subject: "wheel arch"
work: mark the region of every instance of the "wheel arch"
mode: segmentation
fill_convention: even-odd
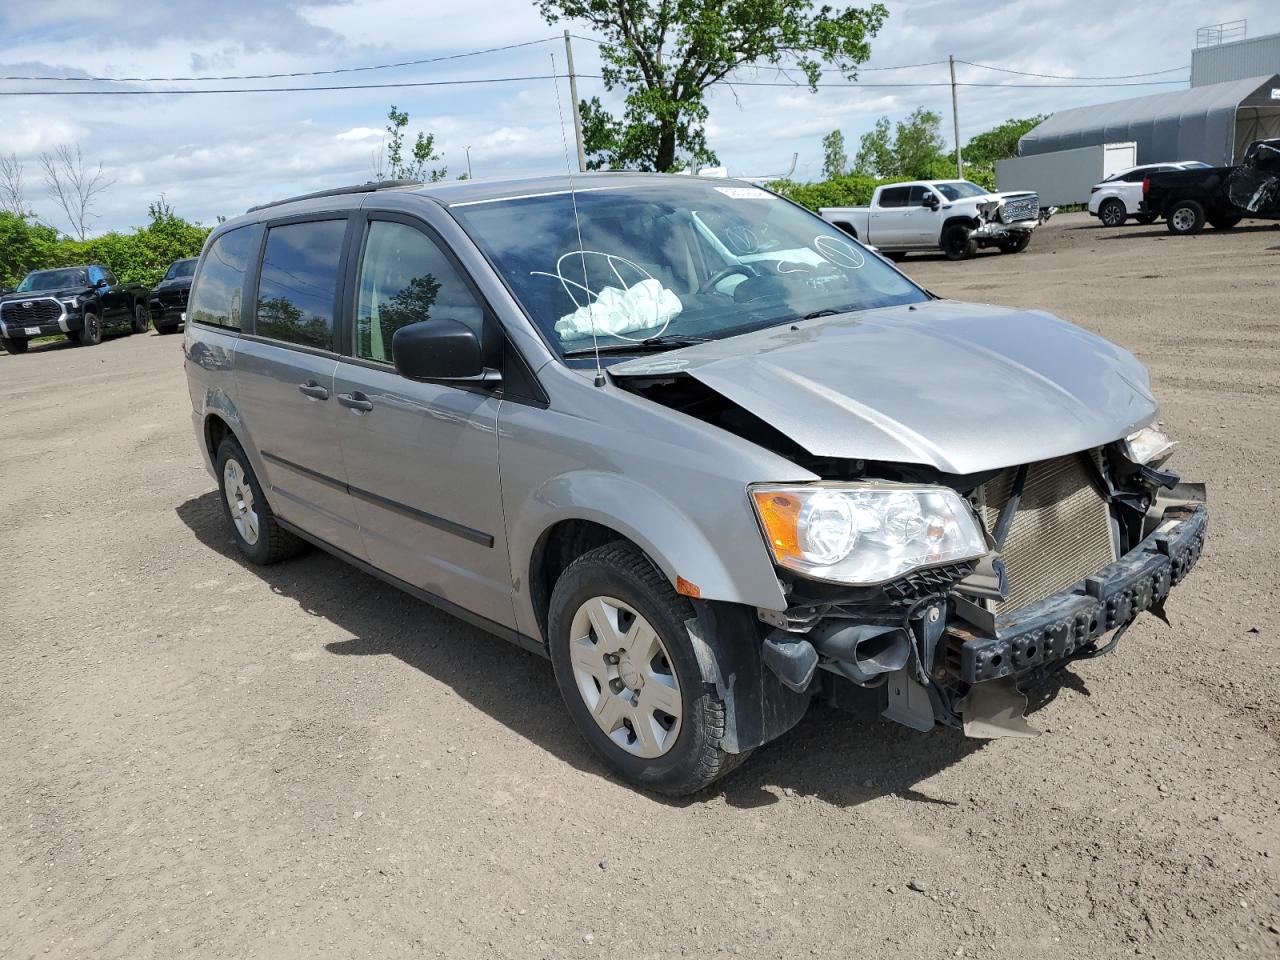
[[[545,638],[549,599],[557,577],[572,560],[588,550],[614,540],[625,540],[641,551],[676,590],[686,595],[772,609],[785,609],[786,600],[743,491],[743,523],[750,523],[759,547],[756,556],[725,556],[744,551],[721,551],[702,526],[659,493],[624,476],[592,472],[581,472],[560,477],[537,491],[523,517],[516,517],[508,531],[513,570],[525,579],[525,594],[538,635]],[[736,542],[745,542],[745,528]]]

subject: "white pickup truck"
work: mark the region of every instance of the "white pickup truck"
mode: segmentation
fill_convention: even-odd
[[[896,260],[909,251],[942,250],[949,260],[970,259],[978,248],[994,246],[1007,254],[1024,251],[1040,221],[1039,197],[1031,191],[992,193],[979,185],[963,180],[905,182],[877,187],[869,207],[831,207],[818,210],[821,216],[857,239],[874,246]]]

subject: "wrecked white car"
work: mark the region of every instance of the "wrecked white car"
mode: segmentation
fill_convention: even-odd
[[[876,188],[869,207],[842,207],[820,208],[820,215],[849,235],[897,259],[912,251],[941,251],[951,260],[970,259],[979,248],[995,247],[1010,255],[1025,250],[1042,217],[1037,193],[1024,191],[993,193],[976,184],[962,180],[901,182]]]

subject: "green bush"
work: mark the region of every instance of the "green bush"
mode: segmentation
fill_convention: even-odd
[[[130,233],[111,232],[82,242],[58,235],[55,230],[28,218],[0,212],[0,285],[15,286],[31,270],[96,263],[108,266],[122,282],[137,282],[149,287],[158,283],[172,261],[198,256],[210,229],[179,218],[162,200],[150,207],[151,223]]]

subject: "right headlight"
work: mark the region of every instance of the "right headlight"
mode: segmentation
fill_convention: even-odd
[[[871,483],[863,484],[827,484],[751,487],[751,498],[776,564],[813,578],[856,585],[870,585],[885,582],[917,568],[976,558],[988,552],[986,542],[967,504],[955,491],[945,487]]]

